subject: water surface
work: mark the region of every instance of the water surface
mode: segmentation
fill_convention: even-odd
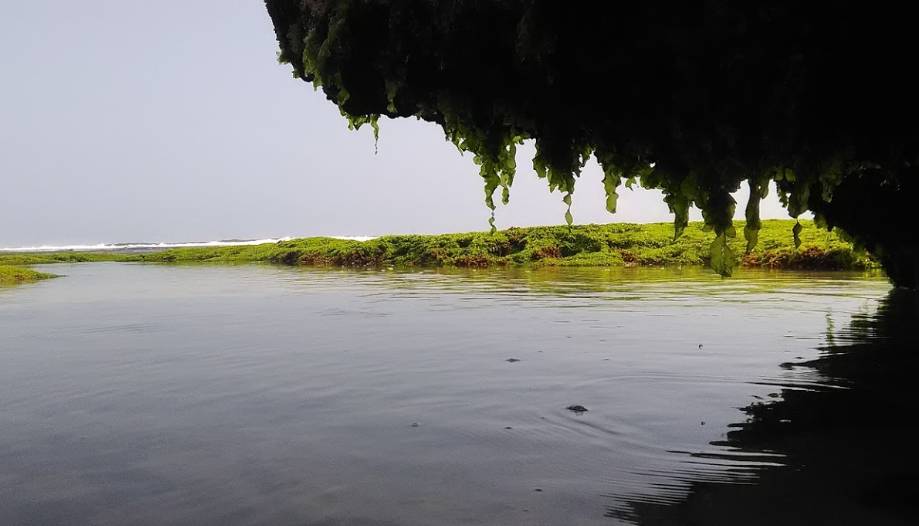
[[[888,300],[889,286],[883,278],[841,273],[747,272],[727,281],[702,270],[568,269],[435,272],[347,271],[245,266],[168,266],[103,263],[48,267],[65,278],[0,291],[0,524],[685,524],[729,508],[718,503],[723,488],[755,487],[804,462],[787,448],[750,439],[755,407],[776,407],[797,394],[849,389],[845,380],[813,365],[835,348],[874,337],[852,329],[853,320],[875,320]],[[903,513],[886,513],[879,517],[897,524]],[[584,405],[586,413],[568,411],[570,405]]]

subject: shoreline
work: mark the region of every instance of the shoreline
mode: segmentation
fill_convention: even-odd
[[[512,228],[493,233],[483,232],[425,235],[393,235],[361,240],[321,237],[304,238],[257,244],[137,250],[0,253],[0,265],[25,265],[106,261],[172,263],[192,262],[233,263],[269,263],[285,265],[364,268],[397,266],[402,267],[456,267],[460,268],[573,266],[590,267],[625,267],[708,266],[709,248],[715,234],[705,231],[700,221],[689,224],[680,238],[673,240],[673,226],[669,223],[638,224],[618,223],[591,225]],[[741,234],[730,242],[738,267],[816,270],[865,270],[879,267],[875,261],[836,233],[820,229],[811,221],[802,221],[801,245],[796,249],[792,232],[795,220],[763,220],[757,246],[745,254],[746,243]],[[742,231],[744,222],[736,221],[737,231]]]

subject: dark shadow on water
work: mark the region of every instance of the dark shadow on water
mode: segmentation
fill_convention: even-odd
[[[854,316],[848,328],[837,332],[829,321],[827,343],[819,359],[785,365],[789,367],[811,368],[825,378],[825,387],[812,389],[783,389],[778,397],[742,408],[747,421],[732,425],[724,440],[712,444],[729,447],[741,454],[781,457],[780,465],[761,468],[752,480],[748,477],[731,482],[698,480],[691,482],[688,495],[679,501],[662,503],[640,497],[610,509],[607,515],[630,523],[654,525],[831,525],[846,524],[879,525],[919,524],[919,432],[916,389],[919,384],[919,294],[895,289],[881,304],[876,313]]]

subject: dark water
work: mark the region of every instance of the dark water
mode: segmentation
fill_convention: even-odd
[[[254,266],[178,266],[86,264],[52,267],[66,278],[0,291],[0,524],[293,524],[916,524],[919,481],[915,449],[912,333],[918,320],[914,296],[894,293],[882,278],[846,274],[748,273],[727,281],[700,271],[570,270],[419,273],[322,271]],[[589,409],[579,414],[565,409],[573,404]]]

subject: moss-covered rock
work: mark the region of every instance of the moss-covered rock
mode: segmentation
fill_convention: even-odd
[[[359,267],[405,266],[430,267],[484,267],[500,265],[540,266],[664,266],[705,265],[709,263],[711,246],[716,235],[698,223],[689,224],[682,236],[674,240],[671,224],[623,224],[513,228],[503,231],[432,235],[396,235],[361,241],[317,237],[250,246],[184,248],[145,253],[8,254],[0,256],[0,263],[10,262],[31,264],[82,261],[128,261],[170,263],[219,262],[261,262],[288,265]],[[745,243],[737,238],[730,241],[730,248],[737,260],[732,264],[780,268],[863,269],[874,265],[874,261],[836,233],[825,232],[806,220],[799,235],[801,246],[796,247],[790,231],[794,221],[771,220],[762,222],[759,244],[748,253],[744,253]]]
[[[0,265],[0,286],[6,286],[34,282],[55,277],[55,275],[47,273],[39,272],[29,268],[9,265]]]

